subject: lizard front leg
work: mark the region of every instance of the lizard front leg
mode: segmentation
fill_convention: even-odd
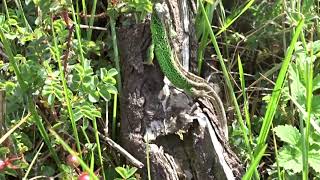
[[[154,45],[153,40],[150,45],[147,49],[147,57],[146,61],[143,62],[143,64],[149,65],[153,65],[154,53]]]

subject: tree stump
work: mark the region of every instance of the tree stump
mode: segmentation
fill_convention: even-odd
[[[156,60],[154,60],[154,65],[147,65],[143,63],[147,60],[147,48],[151,41],[151,37],[149,23],[137,24],[129,28],[122,28],[118,30],[118,42],[121,59],[121,70],[123,87],[120,101],[121,115],[121,126],[120,131],[121,145],[128,151],[145,164],[145,167],[140,171],[143,179],[147,179],[146,157],[147,141],[149,142],[150,166],[152,180],[198,179],[200,180],[213,179],[237,179],[241,177],[242,171],[242,167],[236,155],[232,152],[218,127],[215,126],[217,120],[210,103],[204,99],[199,99],[197,102],[180,90],[173,87],[168,81],[164,80],[164,76],[160,69]],[[169,1],[171,9],[182,10],[177,0]],[[206,127],[206,123],[209,119],[212,123],[213,129],[210,134]],[[189,41],[189,47],[193,47],[196,43],[194,37],[188,37]],[[194,59],[196,49],[193,48],[188,54],[190,59]],[[186,35],[176,23],[176,27],[180,28],[177,36],[182,38]],[[179,10],[172,15],[173,19],[179,19]],[[177,38],[177,46],[185,47],[181,43],[181,39]],[[194,26],[190,23],[190,27]]]

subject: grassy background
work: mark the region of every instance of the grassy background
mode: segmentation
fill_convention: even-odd
[[[1,121],[0,158],[0,179],[11,177],[27,179],[42,176],[70,179],[87,175],[96,178],[95,172],[105,179],[120,178],[124,179],[135,178],[136,167],[126,166],[101,145],[101,134],[117,139],[117,99],[121,94],[121,81],[116,29],[121,18],[130,13],[134,18],[134,23],[143,22],[152,10],[152,3],[148,0],[109,1],[109,3],[98,1],[38,1],[3,0],[1,4],[0,21],[1,58],[0,65],[0,88],[6,92],[6,109],[5,120]],[[214,55],[219,62],[217,68],[221,70],[231,109],[229,113],[230,121],[230,142],[246,167],[246,173],[242,179],[307,179],[320,177],[320,149],[318,120],[320,109],[318,104],[320,83],[319,60],[320,43],[318,39],[319,1],[309,0],[287,0],[210,1],[197,1],[196,34],[199,42],[198,57],[198,74],[203,74],[205,63],[209,63]],[[70,155],[75,159],[70,163]]]

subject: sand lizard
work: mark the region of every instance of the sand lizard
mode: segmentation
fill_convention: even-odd
[[[165,75],[171,82],[175,87],[182,89],[194,97],[205,97],[209,99],[213,106],[215,112],[220,123],[220,125],[224,132],[227,139],[228,135],[227,122],[224,106],[220,98],[216,92],[204,79],[189,72],[185,70],[180,63],[176,55],[172,52],[167,33],[164,24],[161,20],[159,13],[161,13],[161,4],[154,4],[154,8],[151,19],[151,27],[152,41],[154,48],[155,55],[162,71]]]

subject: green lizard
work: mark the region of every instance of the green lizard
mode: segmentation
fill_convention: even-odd
[[[227,139],[228,135],[227,126],[227,121],[223,104],[220,98],[213,88],[203,79],[185,70],[184,69],[177,58],[172,51],[170,45],[164,24],[159,17],[158,13],[162,13],[157,8],[155,3],[154,11],[151,18],[151,25],[152,43],[154,46],[154,51],[159,64],[162,71],[165,75],[171,82],[174,85],[178,88],[182,89],[188,93],[195,97],[205,97],[209,99],[213,106],[216,113],[218,119],[221,124],[220,125],[224,132]]]

